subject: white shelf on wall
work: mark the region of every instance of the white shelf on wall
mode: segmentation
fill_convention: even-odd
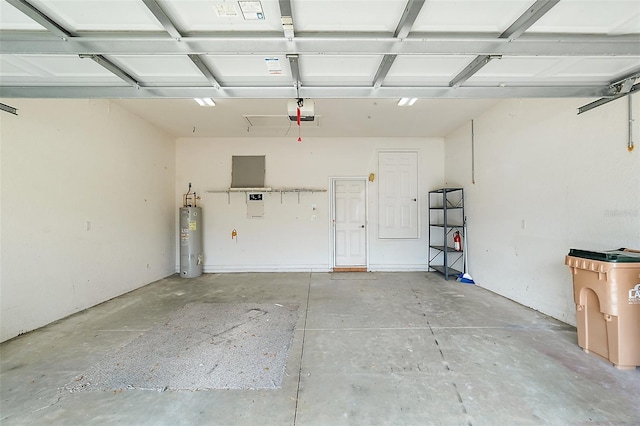
[[[228,202],[230,205],[230,193],[236,193],[240,192],[247,193],[280,193],[281,199],[281,205],[283,201],[283,193],[298,193],[298,203],[300,203],[300,193],[314,193],[327,192],[327,189],[317,188],[227,188],[229,189],[217,190],[206,190],[203,192],[212,194],[217,193],[226,193],[228,198]]]

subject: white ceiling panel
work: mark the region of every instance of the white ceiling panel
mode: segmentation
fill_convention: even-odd
[[[412,30],[416,32],[480,32],[500,34],[507,28],[533,3],[529,0],[432,0],[427,0],[416,20]]]
[[[513,81],[527,79],[537,82],[552,75],[547,71],[558,67],[558,63],[563,58],[539,57],[506,57],[501,59],[492,61],[475,74],[470,80],[475,79],[480,79],[497,78],[501,81]],[[571,63],[575,61],[572,57]],[[567,67],[565,63],[562,68]]]
[[[625,58],[615,58],[615,60],[607,60],[604,58],[581,58],[575,63],[558,73],[559,76],[564,77],[581,78],[586,77],[594,77],[601,81],[608,81],[612,76],[617,77],[640,68],[640,57],[627,57]]]
[[[164,0],[159,2],[163,8],[171,17],[179,30],[186,33],[194,32],[241,31],[282,31],[281,17],[278,0],[264,0],[260,2],[265,19],[246,19],[237,1],[199,1],[195,0],[171,1]]]
[[[4,1],[0,1],[0,30],[45,30],[45,28],[38,24],[14,7]]]
[[[121,80],[89,59],[81,59],[76,55],[1,55],[2,66],[0,70],[3,76],[2,83],[7,84],[27,85],[31,84],[38,85],[57,83],[73,86],[89,84],[122,84]]]
[[[127,70],[131,72],[138,78],[148,84],[155,84],[159,83],[176,84],[207,85],[207,79],[187,56],[176,56],[160,55],[148,56],[134,55],[132,56],[110,56],[109,58]]]
[[[146,7],[142,1],[137,0],[33,0],[30,2],[39,9],[73,32],[84,31],[162,31],[163,27]]]
[[[414,85],[447,85],[454,76],[470,62],[474,59],[474,57],[450,55],[452,56],[399,56],[394,62],[385,80],[385,86]]]
[[[384,32],[393,33],[402,15],[407,2],[403,0],[301,0],[292,2],[292,6],[295,30],[302,32],[314,32],[318,31],[337,32]]]
[[[472,85],[491,85],[495,86],[522,83],[537,85],[546,85],[563,80],[558,77],[558,73],[577,62],[579,58],[524,57],[510,57],[491,61],[468,80],[465,84]],[[570,82],[575,83],[579,82],[572,79]]]
[[[28,70],[34,67],[29,64],[26,64],[15,55],[0,55],[0,72],[3,77],[3,82],[6,79],[20,79],[18,78],[27,79],[40,71],[38,69]]]
[[[512,57],[491,61],[484,67],[468,80],[466,84],[477,84],[482,85],[491,84],[495,85],[517,83],[548,85],[556,83],[575,84],[605,84],[610,81],[612,75],[623,75],[640,66],[640,57],[618,58],[613,61],[608,59],[598,58],[586,58]]]
[[[220,83],[231,86],[243,85],[252,86],[262,85],[267,86],[273,86],[292,85],[292,82],[288,59],[284,56],[204,56],[204,61],[219,79]],[[272,64],[277,61],[277,66]]]
[[[311,56],[313,55],[305,56],[300,59],[300,68],[302,79],[305,83],[312,86],[333,85],[337,86],[348,85],[370,85],[374,77],[377,67],[382,59],[382,56],[343,56],[323,55]]]
[[[640,33],[640,0],[562,0],[546,14],[530,27],[529,32],[550,33],[572,33],[595,34],[627,34]]]

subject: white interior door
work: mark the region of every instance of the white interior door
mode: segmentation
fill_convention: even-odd
[[[379,159],[379,238],[397,238],[401,239],[418,238],[418,178],[418,152],[379,152]]]
[[[366,266],[366,221],[365,180],[335,180],[334,185],[334,243],[335,267],[351,266],[362,267]]]

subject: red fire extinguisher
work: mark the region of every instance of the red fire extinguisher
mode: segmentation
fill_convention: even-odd
[[[454,243],[454,249],[457,251],[462,251],[462,246],[461,237],[459,231],[456,231],[453,239]]]

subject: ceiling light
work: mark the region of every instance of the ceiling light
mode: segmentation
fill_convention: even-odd
[[[412,98],[404,97],[399,100],[397,105],[400,106],[410,106],[414,105],[417,100],[417,98]]]
[[[215,106],[215,102],[210,98],[194,98],[194,99],[199,105],[204,107],[209,106]]]

